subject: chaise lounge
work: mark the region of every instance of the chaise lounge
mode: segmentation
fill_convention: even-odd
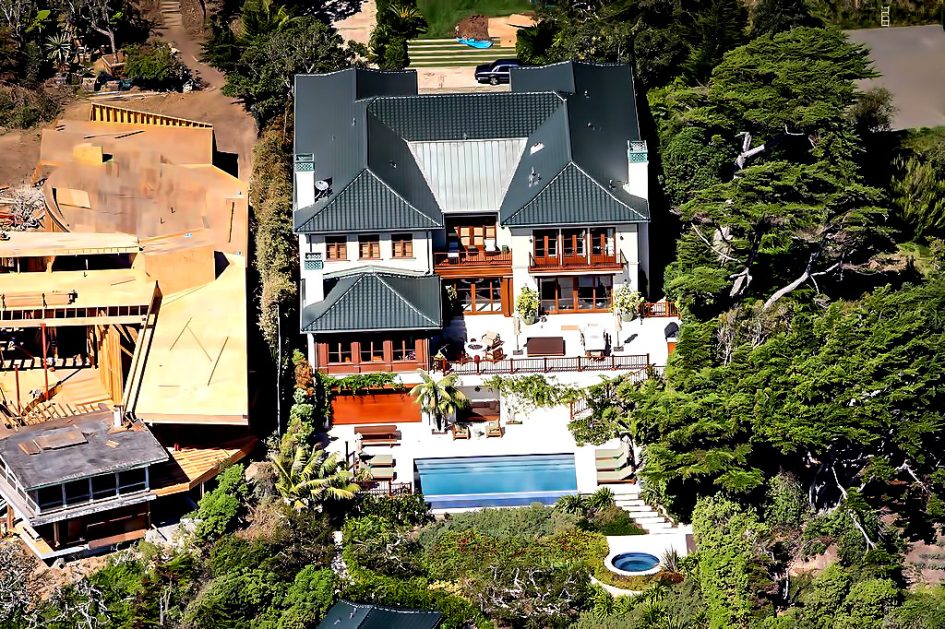
[[[635,472],[630,466],[617,470],[611,471],[597,471],[597,480],[598,484],[636,483]]]
[[[453,424],[450,428],[453,440],[462,439],[470,439],[470,431],[469,427],[459,424]]]
[[[596,464],[597,471],[612,471],[622,469],[628,465],[628,455],[625,451],[621,456],[611,459],[597,459]]]
[[[486,437],[503,437],[504,431],[500,424],[498,420],[496,420],[487,422]]]
[[[377,445],[399,445],[401,434],[395,425],[371,425],[369,426],[356,426],[354,431],[360,438],[362,446]]]
[[[618,448],[599,448],[595,450],[595,457],[597,460],[608,459],[614,459],[622,456],[628,454],[628,446],[623,442]]]

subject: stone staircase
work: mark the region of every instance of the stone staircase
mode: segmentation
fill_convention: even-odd
[[[178,0],[161,0],[160,5],[160,10],[162,23],[165,28],[182,27],[182,18],[180,10],[180,5]]]
[[[477,49],[458,42],[454,39],[416,39],[408,41],[408,49],[409,67],[415,68],[424,67],[440,67],[473,66],[501,59],[515,58],[516,52],[513,47],[500,47],[498,38],[492,38],[494,46],[483,49]]]
[[[613,492],[616,505],[627,512],[636,523],[651,534],[680,532],[680,530],[639,497],[639,486],[634,485],[602,485],[610,488]]]

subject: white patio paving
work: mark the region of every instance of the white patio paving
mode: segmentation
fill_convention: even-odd
[[[476,432],[486,427],[473,424],[473,438],[454,441],[450,434],[433,434],[431,426],[425,422],[397,424],[401,434],[400,446],[367,446],[364,451],[373,454],[392,454],[395,459],[396,482],[414,482],[414,460],[420,458],[436,458],[535,454],[557,454],[574,453],[578,492],[589,493],[597,490],[594,446],[578,447],[567,427],[570,418],[568,407],[561,406],[542,410],[519,424],[508,425],[502,422],[505,433],[502,438],[477,436]],[[357,447],[354,425],[334,426],[329,433],[332,439],[327,450],[343,454],[355,451]]]

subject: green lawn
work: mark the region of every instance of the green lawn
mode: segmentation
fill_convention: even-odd
[[[526,11],[534,11],[534,6],[527,0],[417,0],[417,5],[428,24],[428,29],[422,38],[437,38],[452,37],[454,33],[454,27],[460,20],[470,15],[479,14],[491,17],[503,16]]]

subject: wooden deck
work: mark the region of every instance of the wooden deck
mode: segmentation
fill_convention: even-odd
[[[159,497],[188,491],[213,478],[224,465],[235,463],[246,457],[255,448],[257,441],[255,437],[247,437],[214,447],[181,447],[176,450],[169,448],[168,452],[172,459],[166,463],[151,467],[151,484],[153,492]]]

